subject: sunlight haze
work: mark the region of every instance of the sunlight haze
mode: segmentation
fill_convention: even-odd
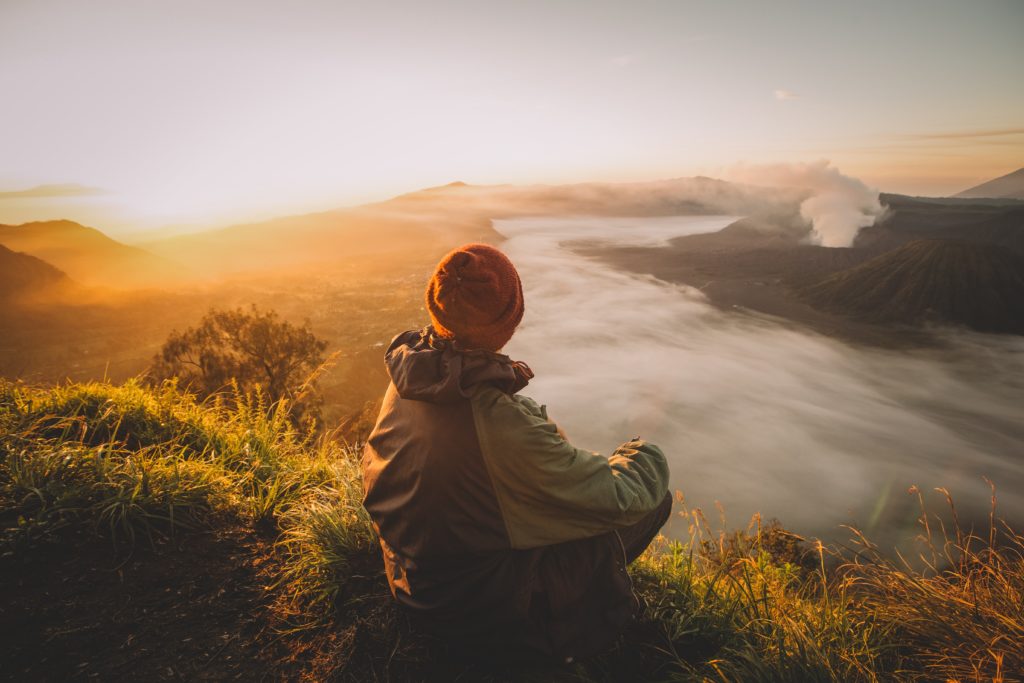
[[[1024,37],[1024,0],[614,0],[391,0],[0,0],[0,633],[0,679],[19,681],[661,681],[1024,682]]]
[[[85,184],[98,192],[0,199],[0,223],[65,216],[122,233],[170,225],[206,226],[362,203],[456,180],[482,184],[636,180],[720,173],[733,164],[824,159],[886,192],[946,195],[1020,167],[1024,149],[1024,92],[1019,83],[1024,58],[1024,3],[870,2],[823,8],[819,3],[559,2],[482,3],[208,2],[6,1],[0,8],[0,90],[5,94],[0,131],[0,192],[13,193],[44,185]]]

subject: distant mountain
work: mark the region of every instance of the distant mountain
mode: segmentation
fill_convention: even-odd
[[[816,268],[858,259],[866,260],[881,253],[921,239],[948,239],[996,245],[1024,251],[1024,201],[1009,200],[925,199],[883,193],[880,199],[886,210],[874,225],[861,229],[851,249],[858,255],[844,254],[850,249],[836,249],[835,259],[827,254],[834,248],[809,249],[810,226],[800,214],[798,201],[750,213],[718,232],[685,236],[671,240],[684,257],[688,254],[701,259],[732,258],[743,252],[752,252],[749,259],[770,258],[767,269],[772,271],[789,270],[789,264],[801,269],[801,263],[813,260]],[[798,257],[793,259],[781,252],[794,252]]]
[[[71,287],[73,284],[66,274],[49,264],[31,255],[13,251],[0,244],[0,300],[8,300],[15,297],[21,298],[48,294]]]
[[[96,229],[65,220],[11,225],[0,224],[0,243],[10,249],[35,256],[55,266],[77,281],[85,284],[124,288],[157,285],[179,280],[186,274],[182,268],[143,249],[126,245],[112,239]]]
[[[984,332],[1024,333],[1024,254],[991,245],[945,240],[919,240],[890,251],[859,265],[832,275],[819,283],[802,289],[803,297],[815,307],[876,322],[913,324],[924,322],[935,322],[965,326]]]
[[[1024,199],[1024,167],[1008,174],[986,182],[954,195],[959,198],[990,198],[1013,199]]]
[[[434,261],[451,248],[468,241],[500,242],[502,238],[492,227],[492,219],[524,216],[581,215],[635,216],[698,214],[745,214],[793,202],[797,194],[774,189],[754,188],[707,178],[682,178],[669,180],[634,183],[586,183],[567,185],[506,185],[484,186],[457,182],[404,194],[375,204],[278,219],[156,240],[144,244],[151,252],[188,265],[198,272],[220,275],[245,272],[258,273],[309,265],[336,265],[382,257],[384,266],[391,267],[400,260]]]
[[[645,216],[715,214],[747,214],[784,206],[803,196],[801,191],[755,187],[701,176],[652,181],[615,183],[597,182],[557,185],[470,185],[458,182],[401,195],[379,205],[419,210],[443,208],[477,212],[495,218],[535,215],[568,215]]]

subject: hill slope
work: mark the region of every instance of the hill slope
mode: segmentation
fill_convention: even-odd
[[[367,207],[284,217],[257,223],[236,225],[221,229],[166,238],[144,244],[145,248],[162,257],[189,265],[195,271],[214,276],[241,273],[258,273],[320,265],[384,263],[389,267],[402,260],[422,259],[431,264],[450,248],[462,242],[494,240],[496,236],[488,221],[473,216],[439,215],[426,212],[414,213]]]
[[[963,191],[953,196],[960,198],[997,198],[1024,199],[1024,167],[1015,171]]]
[[[1000,526],[1000,545],[974,537],[959,563],[940,573],[922,573],[886,560],[865,543],[854,560],[839,549],[812,551],[775,525],[758,525],[756,532],[718,536],[696,520],[694,545],[657,545],[628,568],[646,610],[615,647],[597,656],[573,663],[493,659],[473,662],[458,657],[395,606],[384,575],[377,537],[363,507],[358,452],[330,440],[312,441],[294,432],[281,411],[269,416],[248,406],[196,402],[168,387],[150,390],[139,385],[67,384],[45,390],[0,381],[0,627],[6,638],[0,653],[0,677],[11,680],[310,680],[314,681],[537,680],[566,682],[622,680],[783,680],[850,681],[990,680],[1024,669],[1024,569],[1019,560],[1024,537]],[[840,577],[828,569],[833,560],[848,562]]]
[[[0,224],[0,243],[12,250],[30,254],[56,266],[78,281],[87,284],[115,287],[133,287],[154,285],[181,279],[185,274],[184,270],[170,262],[143,249],[123,244],[107,236],[97,229],[81,225],[72,221],[58,220],[14,225]]]
[[[466,241],[499,242],[502,238],[491,226],[492,219],[517,216],[588,215],[637,216],[711,214],[718,213],[743,214],[794,202],[797,194],[749,187],[707,178],[682,178],[670,180],[638,183],[583,183],[570,185],[486,186],[455,183],[408,193],[375,204],[278,219],[152,241],[144,245],[159,255],[193,266],[198,270],[218,274],[288,268],[309,264],[335,264],[384,257],[390,266],[397,260],[417,259],[432,265],[443,253]]]
[[[962,325],[981,331],[1024,333],[1024,255],[993,246],[945,240],[919,240],[881,255],[867,262],[831,276],[817,284],[803,289],[803,294],[812,305],[828,310],[849,314],[878,322],[913,323],[929,321]]]
[[[13,251],[0,244],[0,300],[17,297],[46,294],[72,286],[72,282],[63,272],[42,260],[30,255]]]

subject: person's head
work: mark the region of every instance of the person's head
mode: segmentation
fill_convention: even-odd
[[[426,305],[434,329],[440,336],[454,340],[459,348],[498,351],[509,341],[523,316],[524,304],[521,283],[514,265],[500,250],[484,244],[466,244],[448,253],[437,266],[426,290]]]

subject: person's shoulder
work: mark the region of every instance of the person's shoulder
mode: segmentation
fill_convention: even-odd
[[[479,408],[493,414],[503,415],[508,417],[535,418],[546,419],[544,415],[544,409],[531,398],[517,394],[509,394],[496,387],[488,385],[480,385],[472,395],[472,402]]]
[[[392,338],[387,347],[385,354],[403,346],[412,346],[425,337],[427,331],[424,327],[423,329],[410,329],[399,333]]]
[[[495,386],[485,383],[474,386],[470,398],[474,403],[483,407],[493,408],[514,406],[518,403],[515,396],[509,394]]]

